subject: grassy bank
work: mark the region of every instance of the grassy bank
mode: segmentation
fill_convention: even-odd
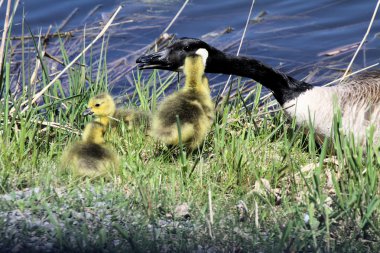
[[[107,180],[77,179],[71,173],[59,170],[59,160],[63,150],[69,142],[76,140],[85,123],[92,119],[82,115],[89,97],[108,89],[107,62],[107,38],[97,46],[102,50],[94,68],[91,52],[83,55],[78,63],[69,68],[66,76],[53,84],[36,102],[32,102],[39,90],[50,82],[56,74],[51,71],[51,61],[43,57],[43,43],[35,37],[34,48],[41,60],[35,81],[29,73],[31,68],[22,56],[20,74],[11,73],[12,43],[9,32],[6,43],[4,62],[0,78],[0,188],[0,249],[18,251],[32,250],[41,251],[126,251],[187,251],[214,252],[225,251],[248,252],[310,251],[375,252],[380,250],[379,209],[379,152],[369,144],[364,148],[355,147],[349,139],[339,135],[339,116],[334,127],[335,139],[318,146],[312,131],[306,133],[283,115],[282,110],[275,110],[270,101],[260,99],[262,88],[258,85],[250,94],[238,94],[222,109],[203,146],[195,153],[182,156],[163,147],[137,129],[129,132],[121,125],[119,133],[108,133],[106,137],[122,157],[119,172]],[[175,74],[162,78],[157,71],[148,76],[135,71],[134,92],[122,98],[121,106],[137,106],[154,111],[159,102],[177,82]],[[59,38],[59,57],[66,67],[71,61],[63,39]],[[246,84],[237,81],[236,86],[243,88]]]

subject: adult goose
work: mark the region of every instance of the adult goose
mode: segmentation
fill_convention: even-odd
[[[375,126],[374,141],[378,143],[380,139],[380,100],[380,72],[371,72],[364,75],[358,75],[354,78],[346,80],[338,85],[330,87],[315,87],[308,83],[297,80],[255,59],[242,56],[237,56],[225,53],[199,39],[189,38],[182,38],[175,41],[170,45],[158,52],[139,57],[136,61],[141,69],[159,69],[175,71],[181,70],[185,59],[187,55],[195,53],[198,49],[203,48],[208,51],[205,72],[214,73],[231,74],[251,78],[260,83],[272,91],[275,98],[289,116],[296,117],[297,125],[307,125],[311,120],[318,137],[330,136],[334,115],[335,104],[339,107],[342,113],[342,124],[341,129],[344,134],[353,133],[356,143],[364,145],[367,131],[370,125]]]

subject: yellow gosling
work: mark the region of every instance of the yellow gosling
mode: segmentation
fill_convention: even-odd
[[[115,113],[114,116],[117,120],[120,120],[124,122],[127,128],[127,130],[139,129],[140,128],[144,130],[146,130],[150,129],[151,121],[151,114],[148,112],[135,109],[124,109],[118,108]],[[117,122],[117,121],[112,121],[110,126],[115,127]]]
[[[207,57],[207,51],[201,48],[197,53],[186,57],[184,66],[185,84],[181,90],[172,94],[162,101],[153,117],[150,135],[168,145],[179,145],[179,139],[177,121],[177,114],[179,119],[181,132],[181,138],[182,142],[189,150],[193,150],[201,145],[210,129],[214,119],[214,104],[211,97],[208,81],[204,74],[205,64]]]
[[[119,160],[118,156],[111,148],[106,145],[103,137],[105,132],[105,126],[98,122],[94,121],[87,124],[82,135],[82,140],[72,144],[64,151],[61,160],[61,164],[62,168],[72,170],[75,176],[84,176],[93,178],[103,176],[115,170],[119,167]]]
[[[149,112],[147,112],[135,109],[128,109],[116,108],[115,103],[113,99],[108,93],[103,93],[93,97],[89,101],[88,106],[87,113],[93,114],[97,116],[97,120],[106,126],[110,125],[113,127],[117,127],[121,120],[127,125],[127,129],[130,130],[141,127],[145,130],[148,129],[151,123],[151,116]]]
[[[93,115],[97,116],[97,120],[103,124],[103,126],[108,126],[110,123],[111,117],[113,117],[115,113],[116,109],[115,103],[113,99],[110,95],[106,93],[102,93],[93,97],[89,100],[87,108],[86,113],[91,114],[95,114]]]

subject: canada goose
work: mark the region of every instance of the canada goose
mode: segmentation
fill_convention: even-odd
[[[168,145],[179,145],[179,136],[177,122],[177,115],[180,123],[181,139],[184,145],[191,151],[198,147],[202,142],[209,131],[213,121],[214,115],[214,105],[211,98],[210,91],[207,78],[204,75],[205,62],[207,58],[207,50],[201,49],[186,57],[184,65],[185,83],[182,89],[170,95],[162,101],[152,119],[152,127],[150,135]]]
[[[231,74],[251,78],[260,83],[272,91],[275,98],[284,109],[287,115],[295,117],[298,125],[308,125],[311,119],[318,137],[331,136],[331,129],[334,116],[334,108],[337,104],[342,114],[342,131],[345,135],[352,133],[356,142],[363,145],[365,143],[366,131],[369,125],[375,125],[374,141],[378,143],[380,139],[380,72],[371,72],[364,75],[358,75],[354,78],[347,79],[338,85],[329,87],[315,87],[308,83],[297,80],[277,70],[272,68],[253,58],[226,54],[219,50],[198,39],[188,38],[181,38],[159,52],[139,57],[136,61],[141,69],[151,69],[151,68],[175,71],[179,71],[187,55],[192,54],[201,48],[206,49],[209,55],[206,62],[205,72],[214,73]]]
[[[84,114],[93,114],[98,117],[98,121],[106,126],[111,125],[111,127],[116,127],[119,121],[124,121],[127,126],[127,130],[131,130],[137,127],[141,127],[144,129],[148,129],[150,125],[151,117],[150,113],[142,111],[135,109],[130,109],[116,108],[114,100],[110,95],[106,93],[102,93],[91,98],[88,103],[88,108]]]
[[[119,159],[115,152],[106,145],[103,137],[105,132],[105,127],[100,122],[94,121],[87,124],[82,135],[82,140],[72,144],[63,153],[61,160],[61,166],[66,169],[71,169],[75,175],[79,176],[98,177],[104,175],[111,170],[117,168],[119,164]]]

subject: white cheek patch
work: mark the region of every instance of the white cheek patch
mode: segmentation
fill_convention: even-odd
[[[208,51],[204,48],[200,48],[195,52],[198,56],[199,54],[202,58],[204,66],[206,66],[206,62],[208,57]]]

